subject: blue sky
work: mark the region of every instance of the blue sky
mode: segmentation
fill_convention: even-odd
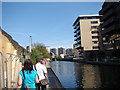
[[[61,47],[61,46],[66,48],[71,47],[74,43],[74,30],[72,26],[72,25],[76,18],[80,15],[94,14],[98,14],[99,11],[102,7],[103,2],[15,2],[3,2],[2,5],[2,28],[13,37],[13,39],[17,41],[21,46],[25,47],[29,45],[30,45],[30,40],[29,36],[32,36],[32,42],[34,43],[38,42],[43,43],[47,46],[54,47],[56,48]]]

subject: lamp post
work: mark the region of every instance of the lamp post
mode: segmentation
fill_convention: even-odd
[[[32,36],[28,36],[30,37],[30,51],[31,53],[32,45]]]

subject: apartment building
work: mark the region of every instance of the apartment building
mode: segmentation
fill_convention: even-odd
[[[99,18],[101,17],[98,15],[80,15],[80,17],[79,15],[73,24],[74,29],[75,31],[74,30],[75,36],[74,34],[75,40],[74,38],[75,43],[74,45],[77,50],[79,51],[79,55],[82,56],[83,56],[83,52],[85,52],[93,50],[99,50],[99,36],[98,29],[100,22]]]
[[[71,56],[73,55],[73,49],[71,48],[67,48],[66,51],[66,55]]]
[[[105,50],[111,50],[120,49],[120,0],[116,0],[119,2],[105,2],[103,3],[102,8],[99,12],[100,15],[102,15],[101,19],[100,17],[101,25],[100,23],[101,30],[102,42],[101,46],[102,48],[100,49]]]
[[[58,50],[56,48],[52,48],[51,47],[50,52],[54,53],[55,56],[58,56]]]
[[[59,57],[61,54],[64,55],[66,54],[65,49],[66,48],[61,47],[59,48],[58,49],[58,53]]]

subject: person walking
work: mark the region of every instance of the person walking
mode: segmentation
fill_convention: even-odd
[[[33,65],[31,60],[30,59],[26,59],[28,60],[25,60],[23,69],[19,72],[18,77],[18,81],[17,82],[18,86],[21,86],[21,89],[30,88],[35,89],[36,88],[35,83],[38,83],[39,82],[38,78],[38,74],[36,70],[33,69]]]
[[[42,90],[46,89],[46,85],[43,85],[41,81],[45,79],[48,81],[47,74],[47,68],[43,65],[41,60],[39,59],[41,58],[37,58],[36,61],[36,65],[34,65],[34,69],[38,72],[38,76],[39,82],[37,85],[38,90],[40,90],[40,86]]]

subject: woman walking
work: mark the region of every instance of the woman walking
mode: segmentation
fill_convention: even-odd
[[[19,72],[18,79],[18,83],[17,81],[18,86],[21,86],[21,89],[28,88],[34,88],[35,89],[36,88],[35,83],[38,83],[39,82],[38,77],[37,71],[35,70],[33,70],[33,65],[31,60],[29,59],[28,59],[24,62],[24,66],[23,69]]]

